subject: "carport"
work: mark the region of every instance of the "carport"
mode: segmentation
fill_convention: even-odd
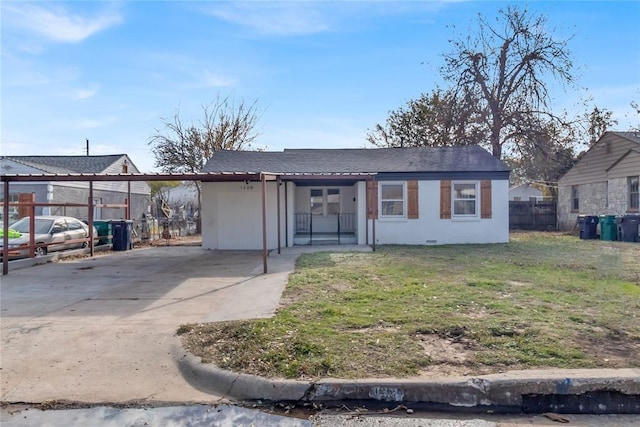
[[[89,191],[87,203],[88,219],[90,234],[90,256],[94,256],[93,221],[93,182],[114,181],[127,182],[130,192],[130,183],[136,181],[190,181],[213,182],[239,182],[256,181],[261,182],[262,212],[262,238],[263,246],[262,250],[263,266],[263,271],[266,275],[268,268],[267,262],[266,217],[266,181],[274,181],[279,179],[277,175],[263,172],[257,173],[193,173],[167,174],[163,173],[145,174],[35,174],[31,175],[17,174],[0,174],[0,180],[3,185],[4,196],[3,207],[3,230],[9,230],[9,207],[18,205],[9,202],[10,186],[11,182],[65,181],[80,181],[89,183]],[[7,275],[9,270],[8,261],[8,245],[9,233],[4,233],[2,255],[3,275]],[[280,239],[278,238],[278,251],[280,251]],[[41,207],[47,203],[39,203]]]

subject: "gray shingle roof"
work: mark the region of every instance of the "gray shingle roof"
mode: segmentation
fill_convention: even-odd
[[[120,159],[125,154],[118,154],[114,155],[80,156],[2,156],[5,158],[42,170],[47,173],[67,174],[68,173],[101,173],[111,165]]]
[[[615,132],[610,132],[612,133],[636,143],[640,144],[640,132],[621,132],[613,131]]]
[[[264,172],[279,173],[368,173],[405,172],[505,172],[510,170],[506,165],[479,146],[462,146],[454,147],[373,148],[369,149],[287,149],[281,152],[237,151],[219,151],[212,156],[203,168],[203,172],[231,172],[254,173]]]

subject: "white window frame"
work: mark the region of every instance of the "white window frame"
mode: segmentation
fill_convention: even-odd
[[[480,214],[480,181],[475,180],[471,181],[452,181],[451,188],[451,214],[452,218],[465,219],[472,219],[479,218]],[[467,198],[456,198],[456,185],[474,185],[474,193],[475,197],[473,199]],[[469,201],[474,200],[474,214],[456,214],[456,201]]]
[[[311,203],[311,192],[315,190],[321,191],[322,195],[322,214],[313,214],[317,216],[321,216],[325,217],[329,215],[328,212],[328,204],[329,190],[337,190],[338,192],[337,197],[338,195],[338,212],[337,216],[341,211],[341,189],[338,187],[324,187],[320,188],[316,187],[314,188],[310,188],[309,195],[309,211],[311,212],[312,208]],[[314,197],[320,197],[319,195]]]
[[[379,181],[378,186],[378,200],[378,210],[380,219],[405,219],[407,216],[407,186],[405,181]],[[383,199],[383,185],[402,185],[402,199]],[[402,215],[385,215],[382,207],[385,201],[402,201]]]

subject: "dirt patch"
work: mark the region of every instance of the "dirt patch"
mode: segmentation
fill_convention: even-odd
[[[608,365],[612,368],[628,366],[628,360],[636,357],[640,352],[640,342],[627,340],[622,339],[613,335],[606,337],[600,337],[585,334],[578,337],[577,339],[581,344],[582,348],[588,349],[588,353],[592,354],[600,361]]]
[[[432,361],[431,365],[421,370],[419,374],[420,377],[430,377],[450,375],[476,375],[490,373],[492,370],[488,368],[479,369],[471,364],[474,357],[473,343],[469,341],[456,338],[444,338],[434,334],[421,334],[417,336],[419,344],[422,346],[424,352]]]
[[[151,241],[143,242],[138,242],[133,245],[136,247],[161,246],[202,246],[202,235],[192,235],[190,236],[183,236],[173,237],[169,239],[159,239]]]

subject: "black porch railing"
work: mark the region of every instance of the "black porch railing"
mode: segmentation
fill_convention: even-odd
[[[341,235],[345,233],[355,233],[357,224],[357,215],[354,213],[343,213],[334,215],[330,215],[326,217],[312,214],[310,213],[294,213],[294,222],[295,226],[294,231],[295,234],[309,234],[309,244],[312,245],[313,241],[314,232],[318,235],[328,233],[337,235],[338,244],[340,244]],[[322,231],[314,230],[314,216],[318,220],[319,217],[326,218],[335,218],[335,225],[329,225],[325,222],[322,226]]]

